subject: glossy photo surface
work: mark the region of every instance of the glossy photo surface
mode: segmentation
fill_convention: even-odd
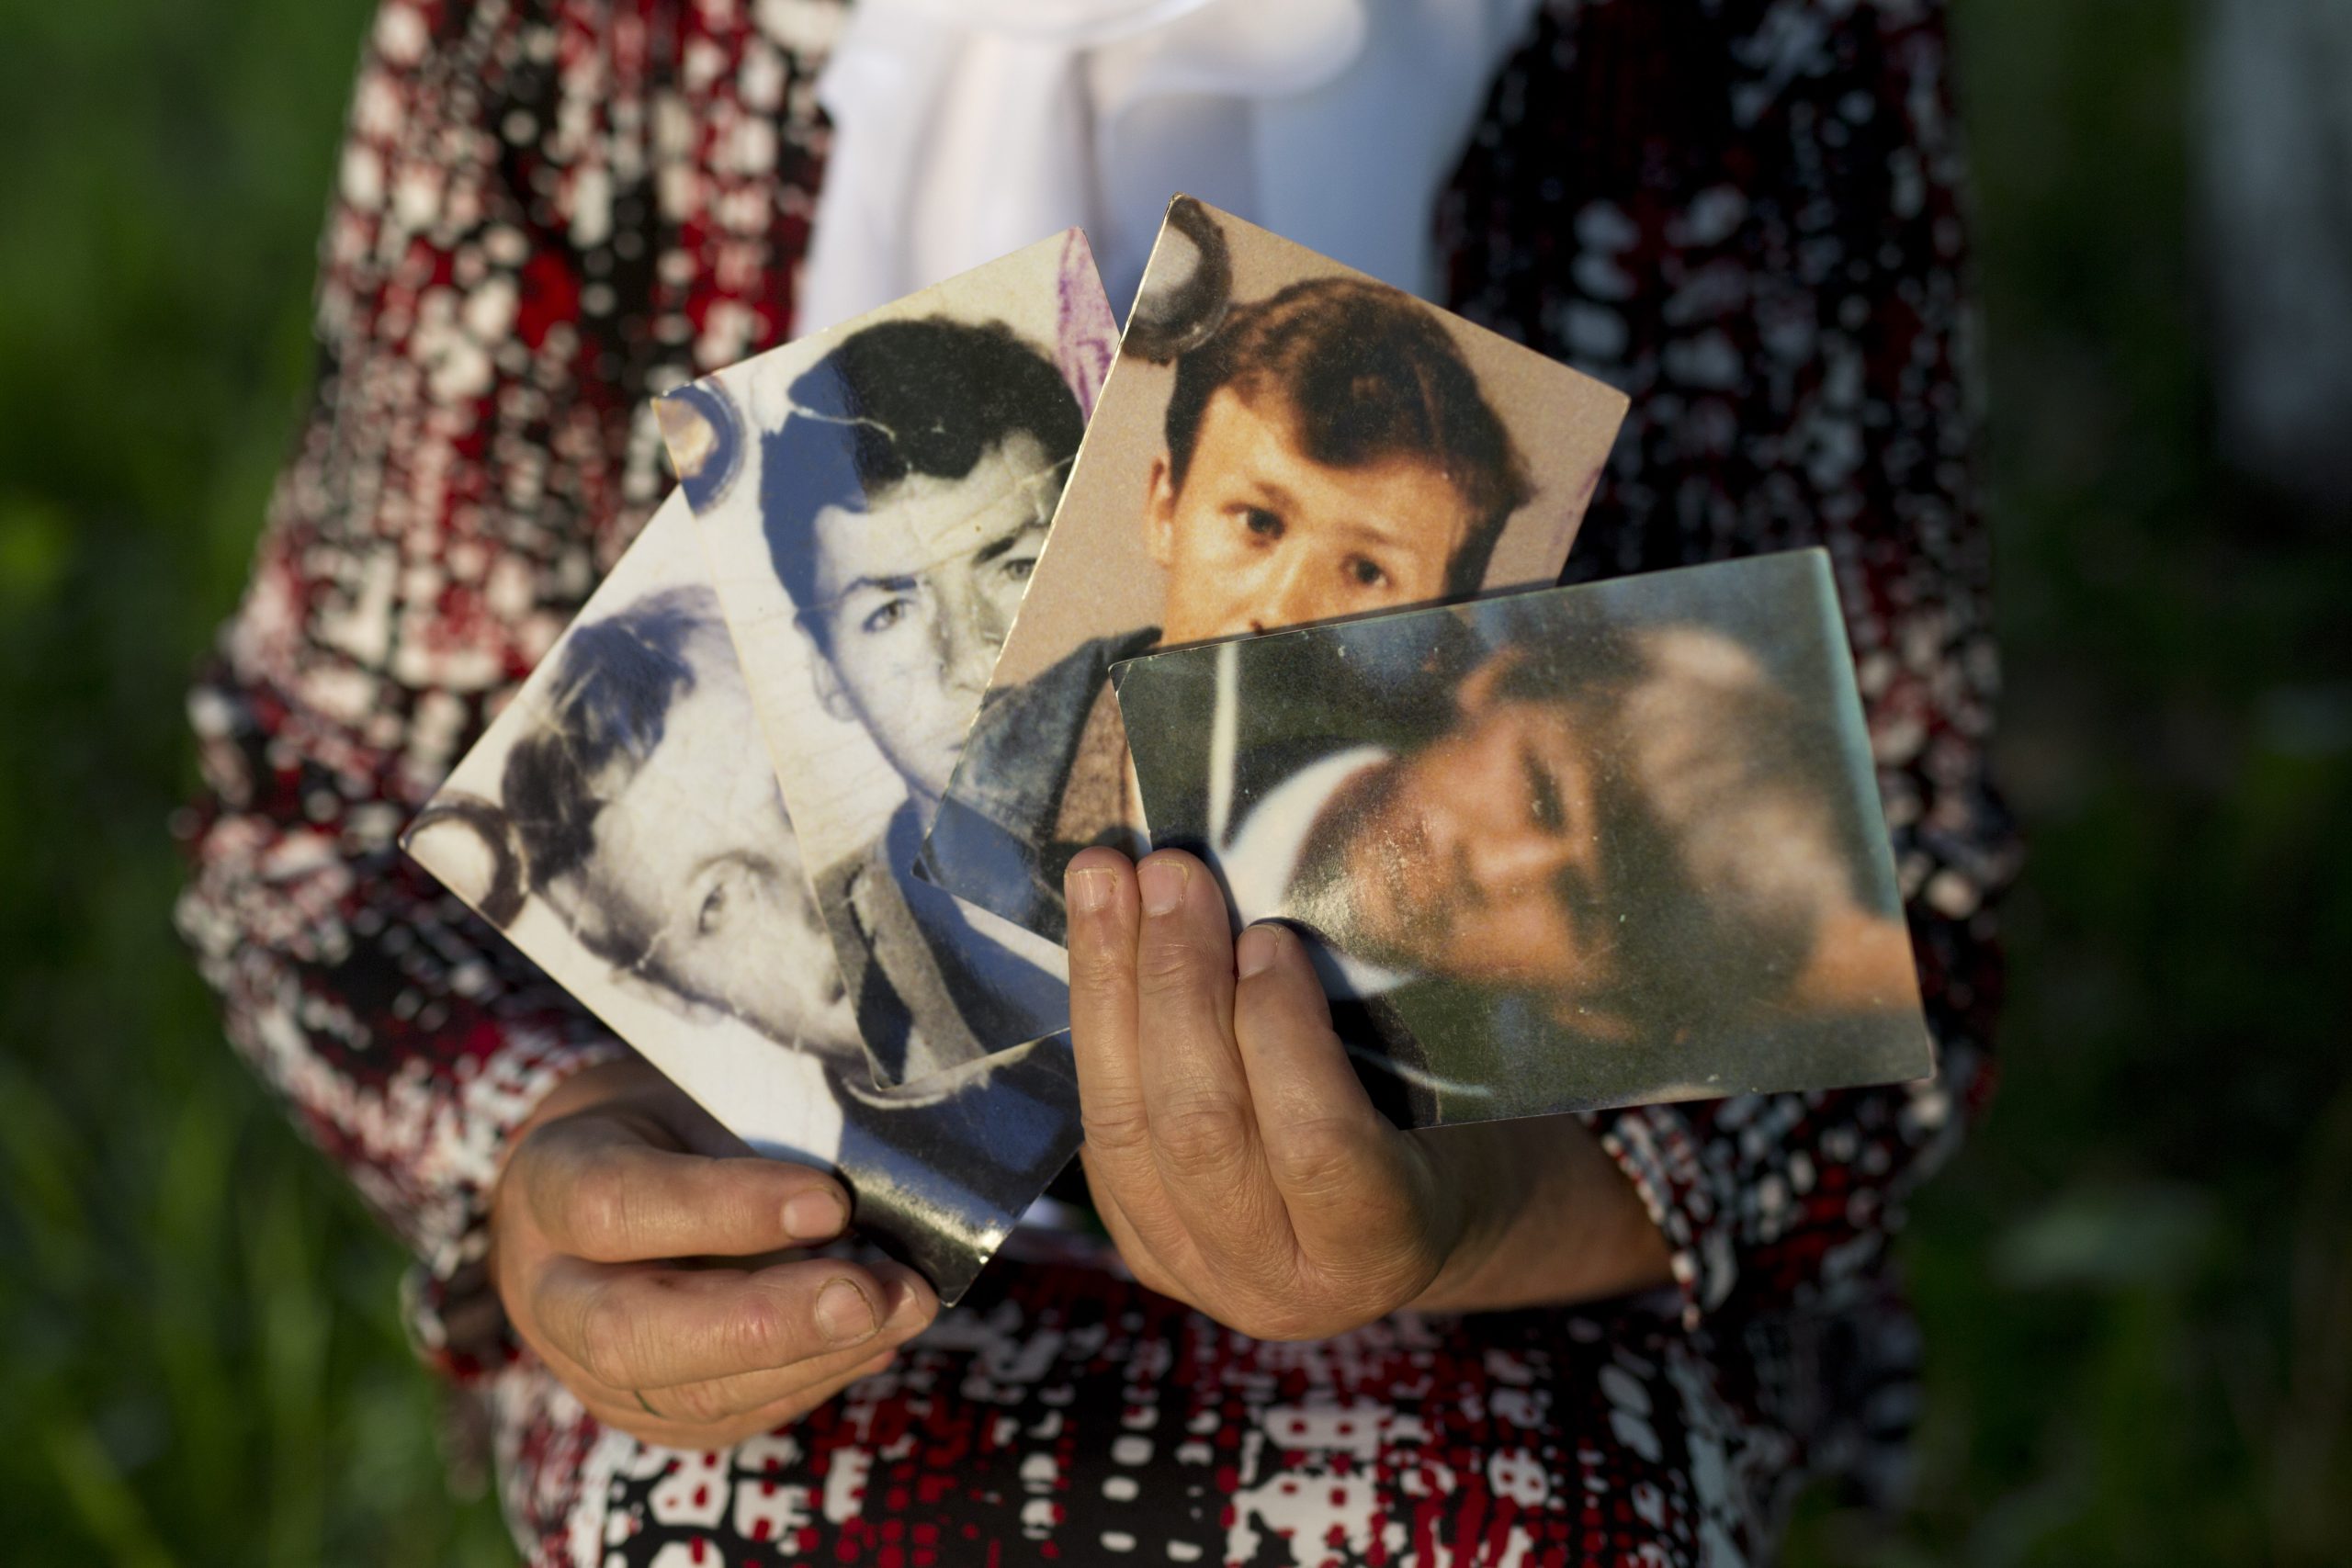
[[[960,1294],[1079,1143],[1076,1088],[1066,1033],[902,1085],[876,1086],[804,865],[806,854],[756,734],[752,698],[681,492],[673,495],[403,838],[407,852],[504,933],[530,959],[756,1152],[837,1169],[852,1191],[858,1229],[921,1269],[947,1301]]]
[[[1310,938],[1340,1032],[1384,1109],[1401,1123],[1425,1126],[1634,1103],[1914,1079],[1932,1058],[1849,658],[1825,553],[1802,550],[1141,657],[1112,671],[1157,844],[1196,852],[1216,869],[1242,921],[1278,918]]]
[[[1073,229],[851,321],[722,370],[663,398],[656,409],[741,660],[755,721],[741,733],[747,750],[764,749],[805,849],[807,874],[877,1083],[896,1084],[969,1064],[1067,1026],[1064,958],[1057,946],[914,877],[911,868],[1043,548],[1116,336],[1084,237]]]

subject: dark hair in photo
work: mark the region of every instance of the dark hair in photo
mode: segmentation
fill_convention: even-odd
[[[707,587],[687,586],[649,594],[615,615],[577,627],[564,640],[546,698],[548,720],[515,743],[505,760],[501,787],[504,811],[521,852],[523,881],[536,893],[579,869],[594,849],[594,824],[604,805],[625,786],[662,741],[673,705],[695,684],[696,672],[685,651],[693,637],[722,626],[716,594]],[[643,933],[613,930],[604,922],[588,922],[576,931],[583,944],[607,961],[627,967],[643,958]]]
[[[1818,906],[1784,878],[1756,870],[1758,856],[1831,852],[1836,824],[1819,804],[1834,794],[1835,779],[1821,776],[1835,746],[1785,691],[1753,666],[1753,678],[1692,679],[1664,668],[1656,627],[1648,634],[1593,626],[1516,663],[1495,683],[1495,697],[1566,708],[1591,743],[1603,867],[1599,890],[1564,883],[1559,895],[1573,915],[1605,914],[1612,931],[1620,968],[1619,1002],[1654,1039],[1722,1027],[1792,984],[1814,942]],[[1578,907],[1598,890],[1605,911]]]
[[[1002,325],[927,318],[888,321],[854,333],[792,383],[788,395],[794,409],[779,428],[762,436],[761,510],[772,563],[788,596],[803,613],[815,607],[814,520],[828,506],[858,512],[910,475],[961,480],[989,453],[1020,434],[1035,437],[1050,464],[1066,465],[1074,457],[1085,428],[1079,402],[1049,358]],[[811,633],[822,638],[821,626],[810,617]]]
[[[1346,469],[1397,457],[1431,461],[1444,473],[1473,513],[1472,529],[1447,566],[1449,593],[1476,592],[1507,520],[1532,493],[1521,456],[1453,339],[1432,311],[1400,290],[1363,279],[1330,276],[1293,283],[1265,299],[1235,307],[1213,337],[1179,358],[1164,423],[1171,486],[1182,489],[1206,406],[1216,391],[1229,387],[1245,397],[1272,391],[1286,407],[1305,454],[1316,463]]]

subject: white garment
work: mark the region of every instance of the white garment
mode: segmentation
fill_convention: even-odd
[[[798,295],[798,330],[819,332],[1074,224],[1086,230],[1116,310],[1132,300],[1168,199],[1185,192],[1404,288],[1428,296],[1437,282],[1430,230],[1435,200],[1459,158],[1496,71],[1531,23],[1536,0],[859,0],[817,88],[835,130]]]
[[[1237,919],[1243,923],[1288,914],[1293,883],[1313,829],[1325,808],[1344,785],[1366,769],[1392,761],[1395,754],[1380,747],[1359,746],[1317,760],[1271,791],[1221,851],[1217,868],[1225,879]],[[1312,940],[1306,944],[1329,996],[1361,999],[1381,995],[1409,982],[1414,976]]]

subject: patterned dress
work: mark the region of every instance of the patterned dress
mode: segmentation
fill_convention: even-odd
[[[1984,1101],[1998,974],[1985,905],[2015,858],[1983,766],[1995,670],[1976,485],[1965,218],[1942,7],[1933,0],[1553,0],[1501,76],[1439,218],[1454,308],[1624,388],[1634,411],[1571,564],[1585,578],[1819,542],[1838,570],[1942,1069],[1925,1086],[1634,1109],[1591,1118],[1674,1247],[1675,1289],[1600,1307],[1452,1318],[1403,1314],[1320,1345],[1252,1343],[1081,1257],[1004,1261],[899,1363],[790,1427],[724,1453],[672,1453],[599,1427],[507,1333],[482,1276],[484,1191],[503,1137],[555,1080],[620,1047],[393,849],[393,837],[551,642],[666,488],[648,396],[783,340],[827,144],[811,83],[843,18],[836,0],[386,0],[365,53],[322,251],[316,398],[273,507],[249,593],[191,705],[209,782],[180,918],[243,1053],[419,1258],[412,1314],[424,1350],[492,1411],[507,1517],[529,1558],[546,1563],[1192,1562],[1738,1563],[1770,1556],[1788,1501],[1813,1477],[1883,1485],[1908,1426],[1913,1335],[1886,1255],[1902,1199]]]

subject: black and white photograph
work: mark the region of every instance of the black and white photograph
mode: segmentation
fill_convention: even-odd
[[[1917,1079],[1932,1069],[1931,1050],[1846,638],[1826,553],[1809,549],[1144,656],[1112,671],[1156,845],[1196,852],[1216,871],[1238,920],[1281,919],[1308,938],[1340,1032],[1377,1102],[1399,1125],[1430,1126],[1627,1104]]]
[[[1061,871],[1080,848],[1140,848],[1148,829],[1106,676],[1110,664],[1148,650],[1467,598],[1481,592],[1555,581],[1627,404],[1611,387],[1198,200],[1178,196],[1170,207],[1063,502],[925,845],[921,874],[962,898],[1057,942],[1064,936]]]
[[[914,1082],[1067,1026],[1066,960],[1057,946],[914,877],[912,866],[1052,522],[1117,337],[1082,235],[1072,230],[833,330],[786,345],[671,393],[658,411],[742,660],[757,720],[741,739],[764,740],[808,857],[807,869],[877,1083]]]
[[[1077,1094],[1066,1035],[1055,1035],[898,1087],[876,1085],[803,863],[804,852],[763,748],[747,742],[755,727],[749,687],[707,576],[684,494],[675,492],[404,837],[406,850],[756,1152],[836,1168],[853,1193],[857,1226],[922,1270],[946,1301],[957,1296],[1077,1147]]]

